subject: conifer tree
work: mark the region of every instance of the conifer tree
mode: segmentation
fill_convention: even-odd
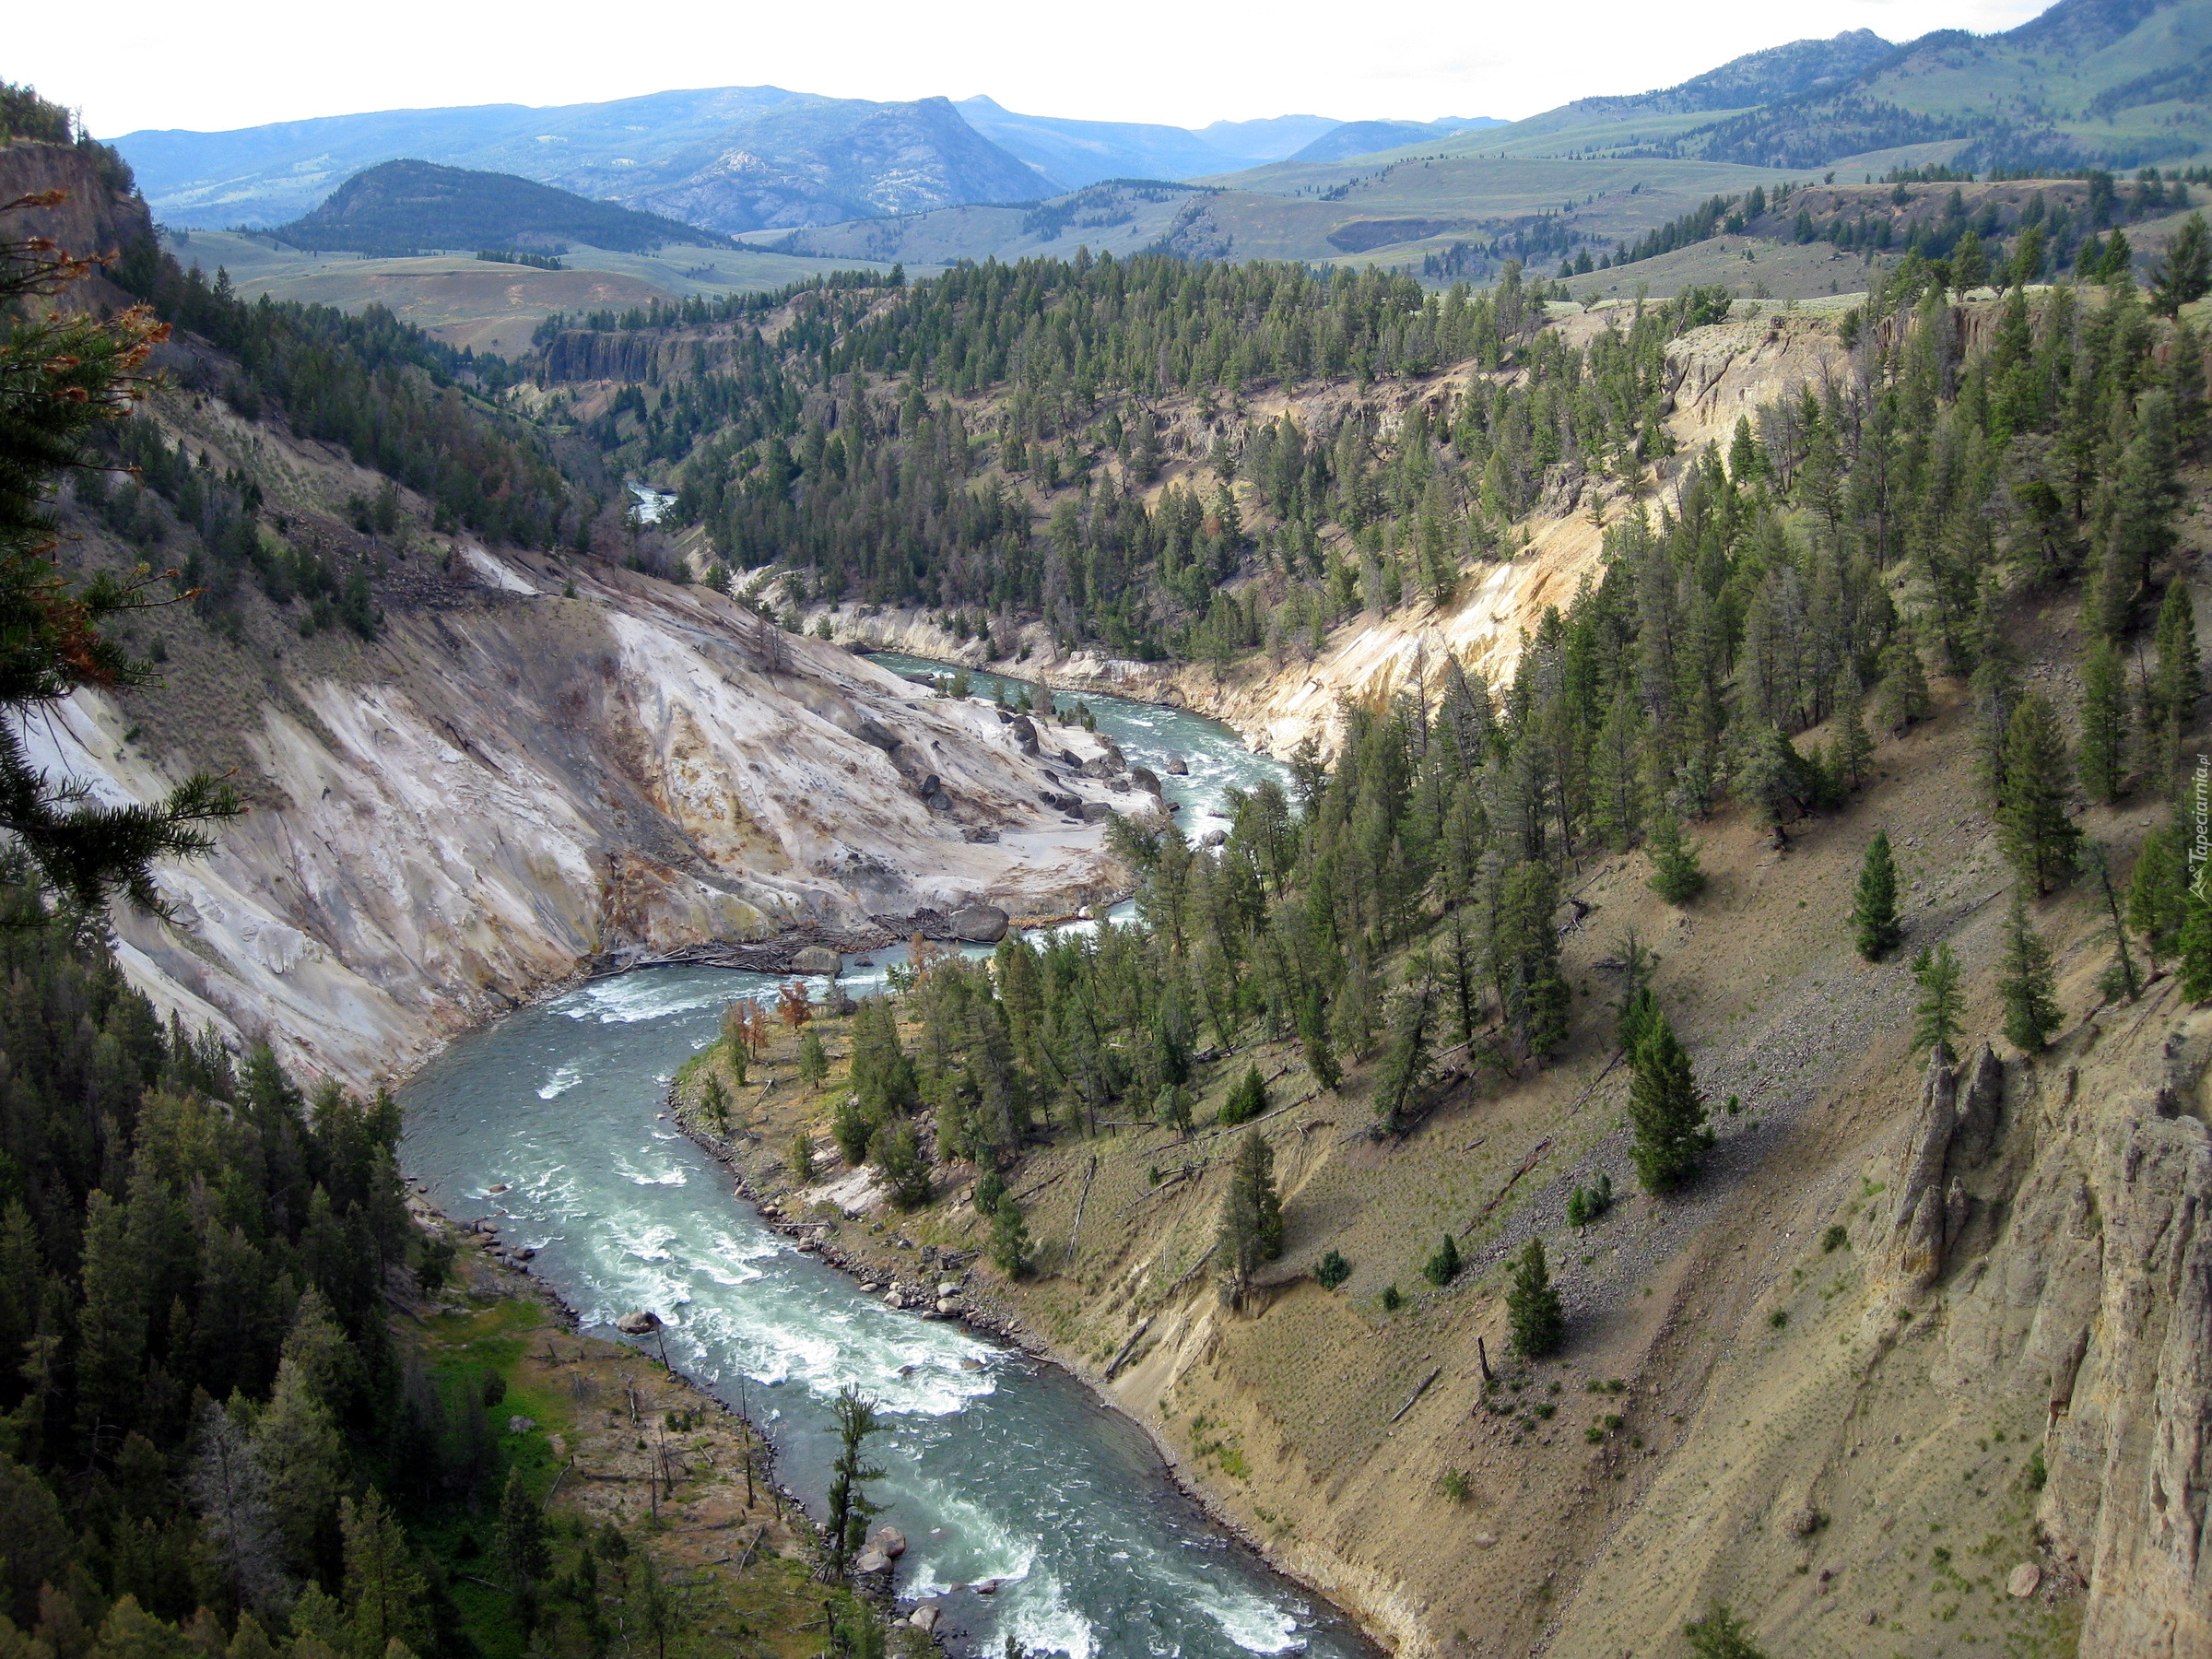
[[[1847,673],[1839,693],[1832,769],[1843,791],[1853,791],[1863,785],[1868,774],[1874,748],[1863,717],[1864,700],[1855,675]]]
[[[1027,1277],[1032,1265],[1031,1241],[1020,1206],[1010,1194],[1002,1197],[994,1208],[989,1248],[994,1264],[1010,1279]]]
[[[1438,1250],[1430,1256],[1423,1265],[1423,1276],[1433,1285],[1441,1288],[1452,1282],[1461,1271],[1463,1262],[1454,1237],[1447,1230],[1442,1236]]]
[[[1382,1060],[1377,1069],[1372,1103],[1381,1131],[1394,1133],[1403,1128],[1428,1082],[1431,1067],[1434,994],[1424,975],[1399,995],[1394,1008]]]
[[[347,1497],[340,1506],[344,1545],[345,1605],[353,1651],[359,1655],[384,1655],[394,1642],[408,1653],[426,1650],[429,1632],[426,1613],[429,1589],[407,1544],[406,1533],[378,1490],[371,1487],[359,1500]]]
[[[1341,1079],[1341,1071],[1335,1060],[1330,1041],[1329,1025],[1324,999],[1320,985],[1309,985],[1299,1006],[1297,1026],[1304,1059],[1311,1074],[1322,1088],[1334,1090]]]
[[[1696,1087],[1692,1066],[1665,1015],[1653,1005],[1643,1014],[1636,1048],[1632,1053],[1629,1115],[1634,1133],[1631,1153],[1641,1184],[1648,1193],[1662,1194],[1680,1185],[1695,1169],[1700,1155],[1712,1144],[1705,1100]]]
[[[1280,1199],[1274,1181],[1272,1150],[1262,1130],[1251,1128],[1240,1141],[1219,1223],[1218,1250],[1231,1300],[1243,1296],[1259,1266],[1280,1258],[1284,1245],[1284,1227]]]
[[[1923,949],[1912,962],[1912,971],[1922,994],[1913,1009],[1913,1052],[1937,1051],[1951,1055],[1964,1009],[1959,965],[1947,940],[1931,950]]]
[[[1898,915],[1896,873],[1887,830],[1878,831],[1866,849],[1854,892],[1854,901],[1850,916],[1859,954],[1868,961],[1878,960],[1902,942],[1903,931]]]
[[[1881,656],[1882,677],[1877,696],[1883,727],[1893,734],[1900,733],[1912,724],[1928,717],[1933,706],[1919,648],[1910,629],[1901,626],[1893,630]]]
[[[2179,938],[2179,978],[2183,994],[2193,1002],[2202,1003],[2212,999],[2212,900],[2199,892],[2194,882],[2185,888],[2183,919]]]
[[[2016,888],[2006,923],[1999,994],[2005,1009],[2004,1031],[2007,1039],[2025,1053],[2040,1053],[2051,1033],[2062,1024],[2064,1017],[2055,1001],[2055,983],[2050,948],[2031,926],[2024,896]]]
[[[1680,820],[1670,814],[1662,814],[1653,824],[1647,849],[1653,868],[1649,885],[1664,900],[1677,905],[1687,904],[1701,891],[1707,879],[1700,865],[1694,845],[1686,840]]]
[[[853,1559],[865,1543],[868,1519],[879,1510],[865,1495],[864,1482],[882,1477],[884,1471],[866,1464],[865,1447],[867,1438],[879,1430],[878,1403],[853,1383],[846,1383],[831,1404],[832,1418],[839,1442],[839,1453],[832,1465],[832,1478],[828,1495],[830,1512],[822,1535],[826,1552],[821,1574],[828,1583],[843,1583]],[[1001,1213],[1013,1207],[1007,1203]]]
[[[534,1624],[539,1584],[551,1571],[552,1560],[542,1507],[532,1493],[521,1469],[512,1469],[502,1495],[498,1522],[499,1551],[510,1589],[525,1630]]]
[[[1248,1123],[1267,1112],[1269,1101],[1264,1080],[1255,1064],[1249,1066],[1224,1103],[1219,1114],[1220,1124],[1230,1126]]]
[[[829,1061],[818,1029],[810,1025],[802,1040],[797,1063],[797,1072],[801,1080],[813,1087],[818,1087],[829,1076]]]
[[[2022,700],[2007,727],[2003,752],[2003,780],[1997,816],[2001,841],[2009,860],[2040,895],[2062,882],[2077,855],[2081,836],[2068,810],[2073,782],[2065,735],[2054,709],[2040,693],[2031,693]]]
[[[2151,747],[2160,772],[2171,781],[2180,766],[2182,734],[2189,724],[2203,688],[2202,672],[2190,595],[2185,582],[2178,577],[2170,583],[2160,607],[2155,635],[2156,668],[2146,710],[2147,724],[2155,720]]]
[[[2212,290],[2212,235],[2201,212],[2192,214],[2168,243],[2163,259],[2150,284],[2150,308],[2159,314],[2172,318],[2183,307]]]
[[[1556,1352],[1563,1343],[1565,1328],[1563,1306],[1559,1293],[1551,1282],[1541,1238],[1533,1237],[1516,1256],[1506,1303],[1513,1347],[1525,1358],[1541,1359]]]
[[[2109,640],[2100,637],[2090,641],[2082,672],[2082,736],[2078,759],[2084,792],[2093,800],[2109,804],[2119,800],[2125,783],[2128,721],[2125,674],[2119,653]]]
[[[1515,1059],[1547,1059],[1565,1040],[1571,993],[1559,966],[1559,939],[1551,919],[1558,903],[1556,877],[1549,865],[1532,859],[1516,864],[1503,880],[1494,918],[1491,952],[1494,976]]]
[[[2174,820],[2146,837],[2129,878],[2126,912],[2128,925],[2142,938],[2154,961],[2176,952],[2186,918],[2187,844],[2183,821],[2178,814]]]

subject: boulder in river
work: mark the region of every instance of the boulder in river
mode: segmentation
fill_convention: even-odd
[[[1189,776],[1189,767],[1187,761],[1179,756],[1171,759],[1166,762],[1164,770],[1169,775],[1181,776]]]
[[[834,977],[841,971],[842,960],[841,953],[825,946],[809,945],[794,952],[791,960],[791,968],[794,973],[810,976],[824,975]]]
[[[856,1574],[866,1575],[888,1571],[890,1567],[890,1560],[878,1550],[870,1548],[864,1551],[853,1563],[853,1571]]]
[[[1130,768],[1129,779],[1135,786],[1157,796],[1162,794],[1162,786],[1159,777],[1149,769],[1142,766]]]
[[[909,1625],[926,1633],[935,1631],[940,1618],[940,1608],[933,1604],[926,1604],[915,1608],[907,1618]]]
[[[877,1527],[868,1535],[868,1546],[890,1559],[895,1560],[904,1554],[908,1547],[908,1541],[902,1532],[895,1526],[886,1524]]]
[[[965,907],[954,912],[949,921],[949,928],[956,938],[966,943],[994,944],[1006,935],[1009,919],[1005,911],[994,906],[978,904]]]
[[[638,1335],[649,1334],[660,1328],[662,1324],[657,1314],[648,1310],[624,1313],[616,1322],[616,1329],[624,1335]]]
[[[1223,845],[1227,839],[1226,832],[1217,828],[1209,830],[1200,838],[1200,846],[1211,848]]]

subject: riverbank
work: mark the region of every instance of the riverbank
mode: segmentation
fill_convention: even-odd
[[[1030,1319],[1028,1313],[972,1269],[983,1253],[979,1241],[953,1252],[909,1239],[897,1229],[820,1204],[797,1213],[790,1207],[797,1189],[775,1177],[782,1167],[756,1134],[734,1138],[707,1127],[698,1098],[678,1079],[668,1086],[668,1106],[688,1139],[729,1174],[732,1187],[775,1232],[888,1304],[924,1321],[948,1321],[1062,1372],[1105,1409],[1143,1433],[1169,1479],[1218,1529],[1235,1538],[1316,1602],[1329,1603],[1328,1595],[1277,1559],[1267,1539],[1222,1504],[1153,1423],[1127,1409]]]
[[[824,1599],[844,1600],[812,1577],[819,1534],[800,1496],[777,1479],[775,1443],[745,1415],[652,1354],[646,1347],[592,1336],[559,1293],[529,1271],[528,1253],[499,1242],[496,1221],[453,1220],[410,1188],[408,1210],[416,1227],[454,1249],[447,1281],[427,1296],[391,1296],[402,1350],[450,1389],[478,1391],[500,1463],[518,1473],[546,1510],[554,1550],[569,1539],[599,1542],[614,1526],[645,1553],[615,1558],[598,1544],[601,1573],[653,1571],[676,1596],[670,1654],[725,1653],[734,1641],[789,1659],[818,1653]],[[483,1570],[453,1571],[451,1590],[480,1647],[495,1657],[516,1646],[511,1596]],[[471,1568],[489,1539],[465,1523],[430,1540],[441,1557]],[[897,1629],[890,1646],[904,1659],[927,1659],[942,1651],[924,1630]],[[603,1598],[618,1623],[629,1604],[610,1581]]]

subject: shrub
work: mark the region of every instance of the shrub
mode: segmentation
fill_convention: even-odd
[[[1453,1504],[1465,1504],[1472,1497],[1472,1482],[1465,1471],[1447,1469],[1439,1477],[1439,1489]]]
[[[1384,1286],[1381,1299],[1382,1309],[1387,1312],[1394,1312],[1403,1306],[1403,1298],[1394,1282]]]
[[[1423,1267],[1423,1275],[1433,1286],[1443,1287],[1456,1277],[1463,1265],[1454,1239],[1448,1231],[1442,1237],[1439,1249],[1429,1257]]]
[[[1823,1234],[1821,1245],[1823,1253],[1833,1253],[1836,1250],[1848,1248],[1850,1241],[1848,1230],[1843,1224],[1831,1224]]]
[[[1338,1288],[1348,1280],[1352,1271],[1351,1264],[1336,1250],[1332,1249],[1325,1253],[1314,1269],[1314,1277],[1325,1289],[1334,1290]]]
[[[1741,1620],[1724,1605],[1714,1601],[1706,1618],[1687,1624],[1683,1631],[1693,1652],[1701,1659],[1766,1659],[1764,1652],[1752,1643]]]

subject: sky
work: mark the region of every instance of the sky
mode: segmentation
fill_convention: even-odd
[[[367,8],[311,6],[293,0],[109,0],[93,29],[73,6],[17,7],[0,72],[81,112],[93,133],[109,138],[139,128],[224,129],[360,111],[501,102],[544,105],[603,100],[671,88],[764,84],[835,96],[886,100],[986,93],[1020,112],[1193,125],[1297,112],[1351,119],[1530,115],[1579,96],[1633,92],[1675,83],[1749,50],[1865,27],[1900,42],[1937,28],[2003,30],[2044,9],[2045,0],[1587,0],[1568,8],[1502,0],[1395,0],[1384,6],[1329,0],[1134,0],[1081,6],[1044,0],[869,0],[762,5],[756,0],[664,0],[642,12],[564,0],[382,0]]]

